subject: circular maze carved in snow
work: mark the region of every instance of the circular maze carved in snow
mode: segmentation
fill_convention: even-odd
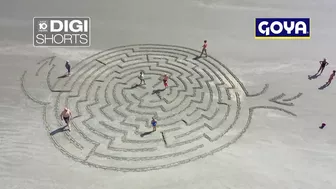
[[[300,93],[294,97],[279,101],[285,94],[282,94],[270,99],[265,99],[265,105],[259,105],[260,99],[268,88],[267,84],[261,92],[254,94],[249,94],[243,85],[232,72],[217,60],[209,56],[205,58],[196,58],[200,52],[189,48],[165,45],[151,45],[147,44],[119,47],[105,51],[88,58],[73,66],[71,76],[59,79],[52,84],[52,75],[55,70],[54,57],[42,61],[36,75],[42,70],[49,66],[49,70],[46,76],[46,80],[52,95],[50,102],[42,102],[33,97],[25,87],[25,73],[22,77],[22,89],[29,98],[43,106],[43,114],[44,122],[56,147],[63,153],[74,160],[90,166],[106,169],[122,171],[146,171],[171,167],[187,163],[205,157],[221,150],[236,142],[245,132],[251,121],[253,110],[259,108],[276,109],[292,115],[296,115],[284,109],[267,104],[277,103],[276,105],[294,106],[289,101],[302,95]],[[72,130],[55,134],[59,129],[61,122],[59,115],[63,107],[71,108],[74,118],[71,122]],[[157,131],[151,133],[152,128],[150,122],[153,116],[159,121]],[[165,89],[160,77],[166,73],[169,77],[168,83],[169,87]],[[146,84],[140,85],[139,75],[140,71],[144,72]]]

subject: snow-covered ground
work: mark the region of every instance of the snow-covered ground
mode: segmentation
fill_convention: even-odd
[[[336,28],[336,1],[330,0],[316,1],[312,0],[284,1],[266,0],[255,1],[249,0],[240,1],[218,0],[112,0],[91,1],[87,0],[57,1],[43,0],[5,0],[0,3],[0,131],[0,188],[7,189],[96,189],[111,188],[130,189],[143,188],[148,189],[197,188],[232,189],[336,189],[336,115],[335,110],[336,82],[323,90],[317,89],[326,82],[333,69],[336,69],[336,56],[334,47]],[[254,112],[252,123],[244,135],[235,144],[211,156],[175,167],[147,172],[119,172],[92,168],[71,160],[58,151],[49,138],[42,121],[41,109],[22,94],[20,78],[25,70],[34,70],[37,62],[49,56],[56,56],[59,62],[67,59],[73,62],[79,61],[102,50],[122,45],[143,44],[151,43],[158,44],[179,45],[199,50],[204,39],[208,40],[208,53],[227,66],[245,85],[248,90],[258,92],[267,82],[271,93],[278,94],[285,93],[291,96],[301,92],[302,96],[294,101],[295,106],[291,109],[298,117],[292,117],[278,111],[258,110]],[[92,44],[90,48],[34,48],[32,44],[32,19],[36,16],[90,16],[92,20]],[[255,17],[311,17],[311,40],[254,40],[254,21]],[[322,76],[309,81],[307,76],[316,73],[319,65],[318,61],[325,57],[330,62]],[[318,128],[323,121],[328,125],[322,130]],[[36,85],[35,93],[43,90]]]

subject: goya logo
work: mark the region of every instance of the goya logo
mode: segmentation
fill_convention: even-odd
[[[310,18],[256,18],[255,25],[255,38],[258,39],[310,39]]]

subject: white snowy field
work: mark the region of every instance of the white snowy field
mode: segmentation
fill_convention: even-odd
[[[315,1],[311,0],[284,1],[266,0],[253,1],[205,0],[102,0],[98,1],[78,0],[65,1],[61,0],[2,0],[0,4],[0,169],[0,189],[101,189],[105,188],[126,189],[170,189],[174,188],[195,189],[331,189],[336,188],[336,115],[335,111],[336,81],[323,90],[317,89],[326,82],[333,69],[336,69],[335,37],[336,29],[336,1],[332,0]],[[34,70],[33,66],[42,59],[54,55],[60,60],[80,61],[93,54],[106,49],[122,45],[141,44],[149,43],[179,45],[199,50],[204,39],[208,39],[208,53],[226,65],[245,85],[249,91],[258,92],[267,82],[271,93],[278,94],[285,93],[291,96],[301,92],[302,96],[294,101],[295,106],[291,109],[298,117],[291,117],[279,111],[259,110],[254,112],[252,123],[245,134],[235,144],[211,156],[176,167],[147,172],[118,172],[91,168],[71,160],[58,151],[50,140],[42,122],[41,109],[27,99],[23,94],[20,87],[20,78],[25,70]],[[32,22],[34,16],[90,16],[92,21],[92,44],[90,48],[35,48],[32,44]],[[255,17],[311,17],[311,40],[254,40],[254,21]],[[307,76],[316,73],[321,58],[327,58],[329,64],[321,76],[309,81]],[[322,130],[318,128],[323,121],[328,125]]]

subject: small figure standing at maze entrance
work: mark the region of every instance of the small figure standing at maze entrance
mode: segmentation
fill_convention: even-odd
[[[168,77],[166,73],[163,77],[163,79],[164,87],[167,88],[168,86]]]
[[[330,85],[335,75],[336,71],[336,70],[333,70],[333,71],[329,78],[327,83],[326,84],[327,86]]]
[[[199,57],[203,57],[202,56],[204,53],[206,58],[207,56],[207,48],[206,50],[207,46],[207,40],[204,40],[204,43],[202,47],[202,51]]]
[[[153,132],[157,131],[156,130],[157,122],[154,118],[153,116],[152,119],[151,123],[153,128]]]
[[[146,83],[144,78],[144,74],[141,70],[139,78],[140,80],[140,85],[142,85],[142,83],[146,85]]]
[[[61,116],[61,120],[64,120],[66,124],[66,126],[64,128],[68,127],[68,130],[71,131],[70,125],[69,123],[70,119],[72,116],[72,115],[71,111],[67,108],[65,107],[60,116]]]
[[[70,75],[71,67],[69,62],[67,59],[65,66],[67,70],[67,75],[69,76]]]
[[[320,62],[320,67],[317,73],[315,74],[318,75],[318,74],[321,75],[322,74],[325,67],[329,64],[326,60],[325,58],[321,61]]]

